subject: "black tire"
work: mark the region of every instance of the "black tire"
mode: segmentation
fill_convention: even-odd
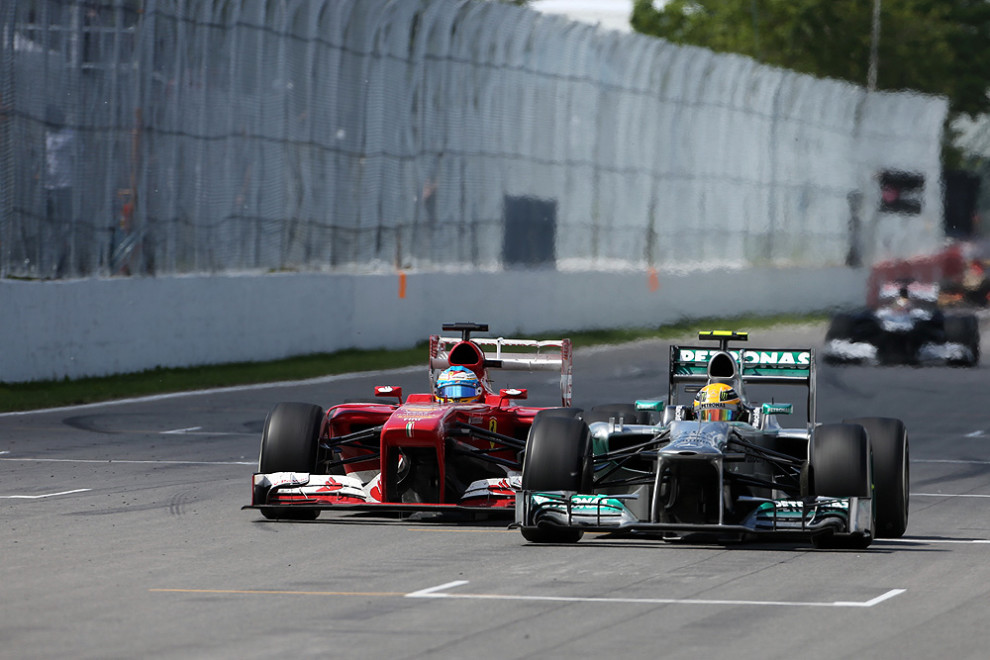
[[[827,424],[816,428],[813,436],[811,469],[815,495],[840,498],[850,497],[871,498],[873,489],[871,446],[866,429],[859,424]],[[814,547],[821,549],[865,549],[872,543],[875,526],[875,503],[870,499],[871,509],[874,513],[874,521],[871,527],[871,533],[834,534],[829,533],[815,536],[812,540]]]
[[[848,339],[852,336],[856,321],[855,317],[851,314],[847,313],[838,313],[832,317],[826,335],[826,340],[837,339]]]
[[[644,421],[644,417],[648,417],[650,411],[641,411],[636,408],[635,404],[621,403],[616,404],[606,404],[594,406],[584,414],[584,419],[587,424],[595,422],[607,422],[613,418],[618,422],[621,417],[624,424],[635,424],[648,423],[648,419]]]
[[[959,343],[969,348],[973,356],[970,360],[951,361],[951,364],[963,366],[975,366],[979,363],[980,351],[980,336],[979,321],[975,315],[951,315],[944,318],[945,341],[951,343]]]
[[[560,416],[545,416],[541,413],[535,420],[529,434],[522,472],[522,491],[573,491],[587,493],[592,489],[592,463],[590,433],[586,424],[579,418]],[[546,526],[542,527],[522,527],[523,538],[534,543],[575,543],[584,535],[582,530]]]
[[[876,538],[900,538],[905,534],[908,522],[910,491],[909,444],[907,431],[901,420],[890,418],[855,418],[844,422],[863,426],[868,434],[873,454],[873,466],[874,492],[876,511]]]
[[[286,472],[314,472],[317,465],[317,456],[324,412],[321,407],[306,403],[284,402],[276,405],[269,414],[265,423],[262,437],[258,472],[263,473]],[[295,509],[283,507],[261,508],[262,515],[269,519],[313,520],[319,516],[319,510]]]
[[[574,407],[561,407],[559,408],[549,408],[541,410],[534,419],[541,417],[557,417],[578,418],[582,418],[584,412],[582,408]]]
[[[812,441],[812,468],[814,494],[821,496],[841,498],[852,497],[872,497],[872,480],[870,470],[870,449],[869,438],[865,429],[858,424],[826,424],[815,429]]]

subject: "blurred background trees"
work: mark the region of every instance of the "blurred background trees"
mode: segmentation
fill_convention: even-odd
[[[868,79],[874,21],[874,2],[864,0],[672,0],[662,3],[651,0],[635,0],[631,22],[634,30],[682,44],[747,55],[763,63],[813,75],[840,79],[866,86]],[[990,3],[985,0],[877,0],[879,11],[876,89],[881,90],[913,90],[948,97],[952,115],[963,113],[973,115],[990,111]]]

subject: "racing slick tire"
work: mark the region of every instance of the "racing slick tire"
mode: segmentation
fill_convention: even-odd
[[[830,320],[825,337],[826,349],[823,354],[824,361],[828,364],[837,365],[852,361],[859,361],[855,358],[849,357],[842,354],[828,349],[829,343],[834,340],[859,341],[865,340],[868,335],[872,337],[873,333],[864,332],[864,323],[861,315],[845,312],[835,314]]]
[[[816,495],[831,497],[871,497],[872,483],[870,471],[870,449],[869,438],[865,429],[857,424],[825,424],[816,429],[813,437],[812,452],[813,488]]]
[[[875,491],[876,521],[876,538],[900,538],[905,534],[908,522],[910,489],[909,473],[909,444],[907,431],[902,421],[894,418],[876,418],[845,419],[845,423],[861,425],[865,428],[869,437],[873,455],[873,475]]]
[[[590,431],[584,421],[575,417],[544,415],[540,413],[535,419],[529,434],[522,468],[521,487],[523,491],[569,491],[587,493],[592,489],[593,468]],[[575,543],[584,535],[582,530],[548,526],[544,527],[523,526],[521,532],[526,540],[535,543]]]
[[[825,424],[815,430],[812,442],[812,476],[814,493],[819,496],[842,498],[852,497],[870,498],[873,490],[873,480],[871,472],[871,446],[866,429],[858,424]],[[865,549],[873,541],[870,534],[838,534],[826,533],[814,536],[812,542],[816,548],[840,548]],[[875,523],[870,527],[875,528]]]
[[[945,342],[950,343],[959,343],[967,347],[972,352],[972,358],[967,360],[959,360],[949,361],[952,365],[972,367],[978,365],[980,354],[980,336],[979,321],[975,315],[951,315],[944,318],[944,324]]]
[[[312,473],[316,469],[320,435],[324,414],[322,407],[308,403],[284,402],[276,404],[267,417],[262,437],[259,464],[259,473],[290,472],[301,472]],[[319,510],[295,509],[284,507],[261,508],[261,514],[269,519],[314,520],[319,516]]]
[[[641,411],[636,408],[635,404],[620,403],[618,404],[606,404],[594,406],[588,411],[584,415],[585,422],[589,425],[594,422],[607,422],[611,419],[615,419],[617,423],[621,417],[624,424],[638,424],[649,423],[648,417],[650,411]]]
[[[837,313],[831,318],[826,334],[826,341],[833,339],[848,339],[852,336],[856,320],[852,314],[846,313]]]
[[[584,410],[578,407],[560,407],[558,408],[550,408],[544,409],[537,413],[537,418],[544,417],[555,417],[578,418],[583,418]]]

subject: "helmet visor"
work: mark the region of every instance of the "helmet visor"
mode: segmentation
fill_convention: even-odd
[[[726,408],[708,408],[700,411],[700,418],[704,421],[732,421],[735,417],[734,411]]]
[[[440,386],[438,395],[441,400],[449,402],[457,402],[472,401],[478,397],[478,387],[475,385],[458,384],[452,384]]]

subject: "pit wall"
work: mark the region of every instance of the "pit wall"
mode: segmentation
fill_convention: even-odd
[[[0,303],[7,314],[0,328],[0,381],[9,383],[120,374],[151,369],[266,360],[354,348],[407,348],[438,332],[443,322],[465,321],[489,323],[492,336],[524,336],[538,333],[656,326],[699,317],[811,312],[863,303],[867,270],[824,266],[819,268],[672,271],[570,272],[548,270],[489,273],[398,273],[378,275],[314,274],[284,274],[88,279],[47,282],[0,280]]]

